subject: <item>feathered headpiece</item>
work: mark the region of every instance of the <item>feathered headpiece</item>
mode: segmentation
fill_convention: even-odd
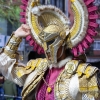
[[[98,18],[98,14],[96,14],[97,7],[93,5],[94,0],[70,0],[71,2],[72,12],[73,10],[74,16],[74,23],[72,27],[70,28],[69,33],[69,34],[66,33],[67,38],[66,39],[65,41],[68,47],[68,48],[72,49],[72,54],[73,52],[74,56],[78,56],[80,54],[84,53],[84,50],[88,48],[89,48],[90,44],[94,41],[93,38],[96,34],[97,34],[96,29],[98,26],[97,22],[96,24],[96,19]],[[51,5],[40,5],[38,0],[20,0],[22,1],[22,5],[20,7],[23,11],[19,14],[23,17],[19,20],[23,23],[27,23],[31,28],[32,35],[27,37],[26,39],[30,41],[30,45],[32,46],[33,45],[35,50],[39,51],[37,52],[39,53],[43,53],[42,43],[40,39],[39,38],[39,34],[43,29],[49,25],[56,24],[60,26],[60,27],[64,27],[69,24],[69,21],[66,15],[60,10],[56,7]]]

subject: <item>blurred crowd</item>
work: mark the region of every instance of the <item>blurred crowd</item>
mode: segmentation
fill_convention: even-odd
[[[0,74],[0,100],[22,100],[21,97],[21,95],[22,87],[20,87],[14,83],[6,79]]]

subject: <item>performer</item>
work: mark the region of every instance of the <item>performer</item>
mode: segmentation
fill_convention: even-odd
[[[0,56],[0,70],[3,75],[8,79],[12,81],[21,86],[25,86],[23,88],[22,94],[23,100],[33,100],[33,94],[34,88],[37,88],[36,96],[36,100],[95,100],[99,95],[100,90],[99,88],[100,84],[100,80],[98,75],[99,73],[99,69],[90,65],[90,64],[84,62],[84,57],[82,61],[81,59],[77,60],[78,59],[80,55],[84,54],[85,51],[93,41],[93,36],[97,35],[96,34],[95,29],[99,25],[95,23],[98,16],[95,12],[97,10],[97,6],[93,6],[93,1],[91,0],[70,0],[71,2],[72,9],[74,13],[74,23],[72,27],[71,28],[70,21],[62,11],[54,6],[50,5],[39,5],[39,2],[35,0],[22,0],[23,5],[21,7],[24,11],[20,13],[24,18],[21,19],[21,23],[22,22],[27,24],[22,24],[12,35],[6,46],[2,49]],[[34,49],[39,53],[45,53],[46,57],[45,59],[40,58],[35,60],[30,60],[25,67],[18,62],[19,57],[17,51],[19,45],[23,37],[28,37],[25,39],[29,40],[30,46],[34,45]]]

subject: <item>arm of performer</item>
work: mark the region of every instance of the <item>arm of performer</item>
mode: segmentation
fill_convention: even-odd
[[[13,33],[10,38],[7,44],[2,50],[0,53],[0,71],[4,77],[12,81],[21,86],[23,85],[27,76],[26,75],[25,76],[23,72],[24,68],[23,70],[24,66],[23,65],[19,65],[18,60],[18,55],[17,50],[20,43],[23,37],[25,37],[30,34],[30,29],[28,25],[24,24],[23,24],[14,32]],[[20,75],[20,72],[19,75],[22,76],[23,77],[18,77],[18,69],[19,71],[21,68],[22,72],[23,75]]]

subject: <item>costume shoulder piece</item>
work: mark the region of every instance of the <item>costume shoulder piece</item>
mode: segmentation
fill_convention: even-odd
[[[99,92],[99,86],[98,81],[99,83],[97,75],[99,70],[98,68],[93,66],[89,65],[88,66],[84,64],[80,64],[78,67],[77,72],[79,79],[79,91],[84,94],[87,94],[88,97],[91,98],[95,97],[96,99],[99,95],[100,90]]]
[[[69,61],[66,65],[64,70],[62,71],[57,79],[55,86],[55,98],[56,96],[57,100],[61,100],[67,98],[69,99],[67,100],[73,100],[73,98],[70,93],[69,91],[69,87],[72,77],[76,78],[76,80],[75,84],[78,83],[79,83],[79,92],[83,94],[85,94],[89,97],[87,98],[93,98],[93,97],[97,98],[99,94],[99,88],[97,78],[98,68],[94,67],[87,63],[82,63],[81,61],[73,60],[71,61]],[[79,82],[77,82],[77,79],[76,74],[78,77]]]
[[[31,46],[34,45],[34,49],[38,51],[38,53],[43,53],[43,48],[42,50],[43,45],[40,38],[39,37],[40,33],[43,33],[44,28],[48,27],[50,25],[56,25],[60,28],[63,27],[63,34],[61,34],[62,38],[64,35],[64,38],[67,45],[72,51],[74,55],[74,56],[78,56],[81,52],[81,54],[85,52],[83,51],[88,48],[93,41],[93,37],[97,34],[96,29],[98,26],[97,22],[96,24],[96,19],[98,18],[98,14],[96,14],[97,7],[93,5],[93,1],[95,0],[69,0],[71,3],[72,10],[74,14],[74,22],[73,26],[69,28],[69,32],[68,30],[69,22],[70,22],[66,15],[59,9],[56,7],[52,5],[41,5],[39,4],[39,0],[22,0],[22,3],[21,8],[23,11],[21,12],[22,18],[21,17],[21,22],[26,23],[30,26],[32,34],[30,34],[32,35],[27,37],[27,40],[29,40]],[[53,28],[49,29],[52,30]],[[66,37],[68,38],[65,39],[65,37]]]
[[[23,99],[25,100],[26,96],[30,94],[33,89],[34,91],[34,89],[40,81],[42,78],[44,74],[48,67],[48,63],[46,59],[44,59],[38,58],[40,59],[32,60],[31,60],[28,62],[26,67],[22,69],[20,68],[18,68],[17,73],[18,76],[21,77],[26,74],[27,76],[26,81],[25,81],[22,93]]]
[[[71,78],[73,75],[74,74],[75,74],[78,64],[79,66],[79,61],[75,60],[73,60],[69,61],[65,66],[65,69],[61,72],[56,81],[55,88],[54,87],[55,96],[56,100],[68,100],[66,99],[71,100],[73,100],[73,98],[70,93],[69,90],[69,86],[71,79]]]

